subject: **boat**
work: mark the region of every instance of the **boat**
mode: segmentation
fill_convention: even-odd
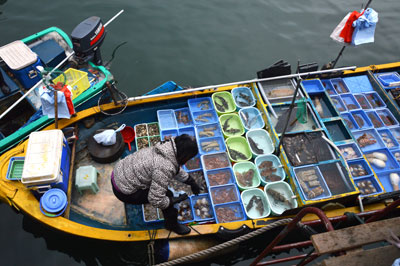
[[[399,189],[393,178],[400,172],[400,165],[395,153],[399,151],[400,115],[399,107],[388,94],[376,74],[399,74],[400,62],[363,67],[349,67],[263,78],[157,94],[132,97],[122,104],[109,103],[83,110],[69,119],[59,119],[58,126],[50,124],[0,156],[0,199],[15,209],[56,230],[81,237],[119,242],[157,240],[211,235],[238,236],[294,216],[309,206],[320,208],[329,219],[337,219],[350,211],[365,217],[383,210],[388,200],[398,197]],[[195,174],[204,185],[204,192],[196,196],[184,185],[172,184],[175,191],[188,191],[191,216],[183,217],[182,223],[189,224],[193,230],[189,235],[181,236],[164,229],[160,212],[144,205],[125,205],[113,195],[109,178],[115,162],[138,149],[145,148],[171,136],[185,133],[196,136],[200,153],[184,166],[187,171]],[[35,165],[35,145],[43,138],[56,139],[58,156],[45,159],[61,164],[50,181],[40,176],[32,177],[22,175],[25,169]],[[107,129],[116,129],[123,124],[134,128],[135,137],[125,140],[133,143],[131,151],[127,146],[121,133],[117,133],[116,144],[111,147],[104,147],[93,142],[93,135]],[[45,194],[57,188],[67,195],[55,212],[45,208]],[[379,125],[367,119],[370,111],[390,117]],[[378,107],[363,109],[363,97],[368,101],[370,93]],[[319,218],[311,213],[301,218],[304,223],[317,224]],[[202,215],[195,205],[204,201],[212,215]],[[78,181],[84,175],[91,180],[90,185],[83,186]],[[293,116],[288,113],[289,107],[294,98]],[[276,116],[288,124],[283,128]],[[363,125],[354,115],[362,115]],[[382,140],[389,135],[391,140]]]

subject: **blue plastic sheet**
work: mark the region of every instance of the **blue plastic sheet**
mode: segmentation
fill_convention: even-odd
[[[41,100],[42,105],[43,115],[47,115],[50,119],[55,117],[54,110],[54,91],[41,87],[39,89],[39,93]],[[57,94],[58,114],[58,118],[70,118],[70,113],[67,104],[65,96],[63,92],[58,91]]]
[[[367,8],[362,16],[361,16],[355,21],[353,23],[354,30],[352,38],[352,45],[357,45],[361,44],[374,42],[374,36],[376,25],[378,21],[378,13],[371,8]]]

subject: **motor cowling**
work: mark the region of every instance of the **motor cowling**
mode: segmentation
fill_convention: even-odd
[[[102,61],[101,57],[100,48],[101,45],[104,40],[106,33],[104,26],[100,18],[96,16],[92,16],[83,21],[78,25],[74,29],[71,34],[72,41],[77,60],[81,64],[91,61],[97,65],[102,65]]]

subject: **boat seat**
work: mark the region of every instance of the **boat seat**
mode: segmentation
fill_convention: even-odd
[[[76,170],[75,185],[80,194],[82,195],[82,191],[90,189],[96,194],[99,190],[97,182],[97,175],[98,173],[95,167],[91,165],[87,165],[89,166],[81,166]]]

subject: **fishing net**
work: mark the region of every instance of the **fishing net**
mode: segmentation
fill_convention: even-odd
[[[296,117],[298,122],[304,124],[308,122],[307,103],[306,105],[307,101],[304,97],[299,100],[298,99],[297,106]]]

